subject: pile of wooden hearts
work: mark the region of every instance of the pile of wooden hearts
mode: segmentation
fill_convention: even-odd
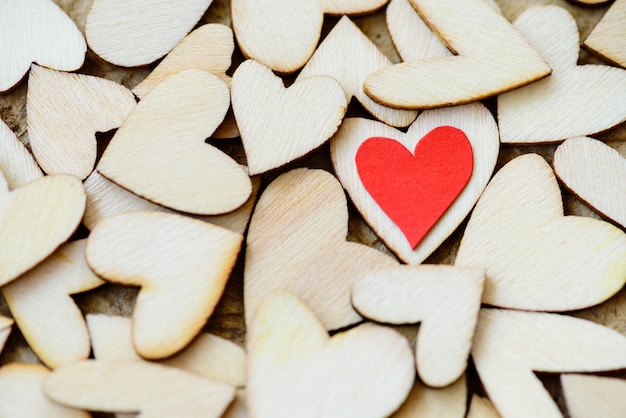
[[[43,365],[12,363],[0,367],[0,417],[89,416],[85,410],[140,414],[144,417],[301,417],[466,416],[467,371],[470,355],[488,398],[473,395],[468,416],[561,416],[561,411],[534,372],[581,373],[626,369],[626,337],[606,327],[559,313],[598,305],[617,293],[626,283],[626,158],[590,136],[626,122],[626,65],[625,0],[617,0],[584,44],[617,66],[577,65],[579,41],[576,23],[566,10],[553,6],[529,8],[511,25],[493,2],[476,0],[318,0],[231,0],[233,29],[215,23],[196,27],[212,0],[147,1],[95,0],[89,12],[84,37],[72,21],[50,0],[6,0],[0,4],[0,34],[12,47],[0,58],[0,92],[15,87],[28,71],[27,119],[32,156],[8,127],[0,122],[0,289],[14,318],[0,317],[0,350],[15,323]],[[623,416],[625,381],[613,378],[563,373],[560,380],[571,416]],[[217,306],[241,251],[244,255],[246,348],[201,331]],[[107,283],[140,287],[131,318],[82,314],[70,296]],[[101,78],[71,72],[83,66],[87,45],[101,58],[117,66],[132,67],[163,60],[134,90]],[[394,65],[346,15],[371,13],[386,6],[388,29],[404,62]],[[397,257],[348,240],[348,204],[343,188],[370,227]],[[537,154],[519,155],[494,174],[501,143],[530,144],[560,142],[551,166]],[[470,215],[453,265],[421,265]],[[278,170],[328,142],[335,175],[319,169]],[[557,176],[562,184],[609,221],[565,215]],[[241,136],[248,167],[205,141],[208,137],[233,138]],[[95,134],[118,129],[98,162]],[[344,117],[353,96],[373,118]],[[228,77],[235,42],[248,59]],[[343,16],[320,43],[324,14]],[[497,95],[497,120],[480,100]],[[70,240],[81,222],[90,232],[86,239]],[[298,72],[288,88],[279,75]],[[263,173],[272,180],[257,198]]]

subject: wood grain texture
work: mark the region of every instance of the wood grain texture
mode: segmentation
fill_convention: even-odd
[[[62,406],[48,399],[44,394],[42,386],[45,379],[50,373],[48,369],[41,365],[16,363],[11,363],[0,368],[0,416],[7,417],[34,418],[90,418],[88,412]]]
[[[235,391],[232,386],[210,380],[182,370],[146,362],[128,362],[122,363],[88,360],[82,362],[64,366],[54,371],[44,382],[44,390],[47,396],[58,403],[76,408],[82,408],[95,411],[114,412],[141,412],[141,418],[153,418],[169,416],[183,416],[193,418],[208,417],[219,418],[234,398]],[[174,393],[171,388],[177,388]]]
[[[422,109],[461,104],[478,100],[516,88],[545,77],[552,71],[541,57],[501,14],[494,10],[492,6],[483,0],[469,2],[461,0],[448,1],[443,5],[435,0],[411,0],[412,4],[424,19],[457,56],[406,62],[382,69],[367,77],[364,87],[366,93],[376,101],[387,106],[410,109]],[[490,28],[489,37],[484,31],[485,26]]]
[[[250,178],[231,157],[205,142],[223,120],[229,105],[229,90],[225,83],[211,73],[193,69],[177,73],[153,89],[133,110],[112,139],[96,168],[101,174],[121,186],[156,203],[178,211],[204,215],[220,214],[232,211],[244,204],[251,192]]]
[[[626,228],[626,158],[622,157],[617,151],[600,141],[585,137],[567,139],[556,151],[553,162],[555,171],[559,179],[569,190],[603,216]]]
[[[465,375],[448,387],[435,389],[424,385],[418,381],[414,385],[404,403],[395,413],[391,415],[391,418],[409,418],[430,417],[463,418],[465,415],[467,394],[468,390]]]
[[[579,37],[576,22],[566,10],[555,6],[539,6],[526,10],[515,22],[515,27],[541,54],[553,69],[551,76],[532,84],[498,96],[498,121],[502,143],[542,143],[558,141],[577,136],[588,135],[604,131],[626,121],[626,108],[623,104],[623,98],[626,94],[626,70],[600,65],[577,65],[579,54]]]
[[[626,368],[626,337],[606,327],[587,321],[562,315],[493,309],[482,309],[480,316],[472,350],[472,354],[478,373],[487,393],[500,414],[505,417],[562,417],[561,413],[542,383],[532,371],[553,373],[606,371]]]
[[[530,310],[567,311],[596,305],[609,298],[622,288],[626,279],[626,234],[614,226],[595,219],[563,215],[563,205],[560,190],[553,172],[545,160],[536,154],[526,154],[508,163],[493,178],[478,202],[471,216],[459,248],[455,264],[459,266],[485,268],[487,272],[483,302],[494,306]]]
[[[622,0],[616,0],[601,20],[585,40],[583,44],[585,48],[597,54],[608,61],[620,66],[626,69],[626,25],[623,24],[626,17],[626,1]]]
[[[471,400],[467,416],[467,418],[500,418],[500,416],[495,408],[489,399],[474,394],[471,399]]]
[[[484,270],[468,269],[437,265],[425,266],[399,266],[370,274],[354,285],[352,292],[352,302],[356,310],[365,317],[378,322],[392,324],[420,324],[416,345],[416,362],[418,374],[423,382],[432,387],[445,387],[459,379],[465,372],[480,308],[484,279]]]
[[[394,331],[377,325],[367,324],[330,337],[323,326],[305,304],[292,294],[280,292],[265,298],[257,309],[249,327],[246,345],[248,356],[248,379],[246,395],[250,417],[270,417],[357,417],[361,418],[387,416],[400,406],[410,391],[414,378],[412,354],[406,339]]]
[[[87,47],[84,38],[72,20],[55,4],[49,0],[4,0],[0,8],[0,35],[3,45],[0,55],[0,92],[4,92],[14,87],[24,77],[33,62],[54,69],[68,71],[76,70],[82,66],[84,61]]]
[[[164,56],[182,40],[197,23],[213,0],[181,0],[176,3],[172,3],[166,0],[150,0],[139,2],[128,2],[124,0],[95,0],[87,17],[85,33],[90,48],[102,59],[118,66],[133,67],[151,63]]]
[[[331,141],[331,158],[338,177],[355,205],[366,221],[391,250],[402,260],[411,264],[419,264],[429,256],[459,225],[468,214],[483,191],[492,174],[497,160],[499,145],[497,127],[493,118],[487,109],[479,103],[461,106],[427,111],[423,112],[405,133],[371,120],[352,118],[346,120]],[[384,137],[393,139],[399,142],[413,154],[417,143],[430,131],[441,126],[451,126],[464,132],[471,145],[474,158],[473,173],[467,185],[441,218],[437,221],[414,250],[400,229],[383,210],[366,190],[358,174],[356,163],[356,154],[362,143],[372,137]],[[402,194],[402,185],[398,185],[399,191]]]
[[[339,329],[358,322],[362,319],[351,305],[350,294],[353,285],[371,271],[398,265],[394,259],[374,249],[352,242],[345,242],[348,231],[348,216],[346,199],[339,183],[330,173],[322,170],[296,169],[283,174],[268,186],[260,197],[252,217],[246,243],[244,294],[246,324],[250,324],[261,301],[276,291],[283,290],[295,294],[307,304],[327,329]]]
[[[0,169],[10,191],[19,188],[27,183],[43,177],[43,173],[35,161],[33,157],[23,144],[4,122],[0,120]]]
[[[330,76],[340,82],[345,92],[348,103],[353,96],[376,118],[387,124],[398,127],[405,127],[411,124],[417,116],[417,112],[393,109],[379,105],[366,95],[363,89],[363,84],[367,76],[371,73],[392,64],[389,60],[376,46],[348,17],[344,16],[340,20],[317,48],[313,55],[298,75],[297,81],[313,76],[324,75]]]
[[[119,127],[136,105],[135,96],[125,87],[112,81],[90,76],[60,72],[33,65],[30,73],[27,100],[29,138],[33,153],[38,163],[47,174],[65,173],[74,175],[80,179],[85,179],[93,170],[97,156],[96,132],[106,132]]]
[[[626,390],[626,381],[622,379],[578,374],[563,374],[561,377],[561,383],[567,404],[569,416],[573,418],[586,418],[597,417],[616,418],[623,417],[626,413],[626,401],[623,395]]]
[[[14,322],[11,318],[3,317],[5,316],[0,316],[0,352],[1,352],[12,330],[12,325],[13,327]]]
[[[129,212],[108,218],[99,223],[88,238],[87,251],[87,260],[91,268],[104,279],[115,283],[142,287],[133,314],[133,344],[138,354],[147,359],[160,359],[176,353],[186,347],[200,331],[212,313],[222,294],[226,282],[235,263],[242,239],[241,235],[207,223],[178,215],[155,212]]]

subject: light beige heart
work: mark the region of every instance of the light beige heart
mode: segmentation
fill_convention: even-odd
[[[599,55],[605,59],[626,69],[626,29],[626,25],[623,24],[623,18],[626,13],[626,1],[622,0],[616,0],[586,39],[583,44],[585,48]]]

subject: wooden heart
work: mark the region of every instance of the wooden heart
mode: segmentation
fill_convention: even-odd
[[[626,381],[618,378],[602,377],[578,374],[563,374],[561,377],[561,384],[567,405],[567,409],[570,417],[575,418],[595,417],[618,418],[626,415],[626,401],[623,395],[626,390]]]
[[[259,199],[252,217],[247,238],[244,279],[244,302],[246,309],[246,323],[249,324],[259,303],[267,296],[278,290],[288,291],[298,296],[308,305],[327,329],[339,329],[358,322],[362,319],[352,307],[350,297],[352,285],[373,270],[387,268],[398,265],[394,259],[378,251],[363,245],[346,241],[348,216],[346,199],[340,185],[330,173],[322,170],[296,169],[280,176],[268,186]]]
[[[207,223],[178,215],[155,212],[127,212],[101,221],[89,236],[87,246],[87,260],[90,266],[98,275],[111,282],[142,287],[137,300],[133,315],[133,344],[138,354],[147,359],[157,359],[167,357],[183,349],[200,331],[218,303],[231,270],[235,263],[242,239],[241,235]]]
[[[112,412],[141,412],[141,418],[153,418],[175,416],[194,418],[219,418],[234,398],[235,392],[232,386],[216,382],[185,371],[147,362],[132,362],[120,363],[89,360],[64,366],[54,371],[44,382],[44,390],[47,396],[56,402],[67,406],[95,411]]]
[[[23,144],[4,122],[0,119],[0,167],[10,190],[13,190],[22,186],[29,182],[43,177],[41,170],[30,153]]]
[[[346,332],[335,335],[331,338],[312,312],[296,297],[287,293],[280,292],[265,299],[258,307],[248,330],[246,345],[248,360],[247,404],[250,415],[257,417],[377,417],[388,416],[400,406],[410,391],[414,380],[412,353],[405,338],[391,329],[371,324],[365,324]]]
[[[40,264],[17,279],[1,288],[2,293],[19,328],[29,345],[43,363],[52,368],[86,359],[90,356],[91,349],[88,332],[83,316],[70,295],[94,289],[104,283],[88,267],[85,258],[85,239],[65,244]]]
[[[261,2],[254,0],[232,0],[231,5],[232,23],[239,46],[246,57],[253,59],[280,73],[291,73],[301,68],[309,59],[315,50],[321,35],[324,13],[337,15],[352,14],[363,14],[374,11],[385,5],[389,0],[272,0]]]
[[[3,0],[0,9],[0,38],[3,44],[0,54],[0,92],[6,91],[17,85],[27,72],[33,62],[58,70],[71,71],[79,69],[83,64],[87,47],[84,38],[72,20],[53,2],[49,0]]]
[[[239,66],[233,77],[232,90],[232,105],[246,154],[250,175],[255,175],[281,166],[304,155],[320,146],[334,134],[341,123],[347,108],[346,96],[339,82],[329,76],[318,76],[299,81],[286,89],[281,78],[274,75],[270,69],[255,61],[249,60]]]
[[[451,385],[445,388],[433,388],[426,386],[417,380],[407,398],[403,404],[390,418],[439,417],[454,418],[465,418],[468,389],[465,374],[460,379]]]
[[[449,0],[443,4],[437,0],[411,0],[412,5],[451,50],[457,52],[456,56],[405,62],[381,69],[368,76],[364,85],[365,92],[373,99],[386,106],[409,109],[424,109],[471,102],[516,88],[548,76],[551,70],[541,57],[498,11],[483,0]],[[487,33],[485,27],[491,28]]]
[[[608,223],[594,219],[571,216],[564,217],[560,190],[552,170],[543,158],[535,154],[527,154],[512,160],[497,173],[485,190],[471,216],[459,248],[455,264],[459,266],[483,268],[487,270],[483,302],[495,306],[528,310],[566,311],[584,308],[601,303],[622,288],[626,279],[626,234]]]
[[[477,269],[465,269],[448,266],[428,266],[400,266],[373,273],[354,285],[352,292],[352,302],[356,310],[365,317],[381,323],[396,324],[410,324],[421,323],[416,344],[416,365],[421,380],[429,386],[438,387],[445,387],[458,380],[465,371],[480,307],[484,280],[484,271]]]
[[[626,1],[622,0],[616,0],[590,34],[584,41],[584,47],[611,62],[626,69],[626,27],[623,23],[623,18],[626,13]]]
[[[238,164],[223,152],[204,142],[222,121],[229,105],[229,89],[217,76],[201,70],[186,70],[171,77],[154,88],[134,109],[112,139],[97,167],[101,174],[123,187],[158,204],[183,212],[209,215],[229,212],[241,206],[248,198],[251,192],[250,179]]]
[[[569,138],[601,132],[626,121],[626,108],[623,104],[623,99],[626,94],[626,70],[600,65],[577,65],[579,54],[579,36],[576,21],[566,10],[555,6],[539,6],[526,10],[515,22],[515,26],[545,58],[554,70],[551,76],[534,84],[498,96],[498,121],[502,143],[542,143],[560,141]]]
[[[127,88],[115,82],[92,76],[59,72],[33,65],[30,73],[27,98],[27,113],[29,138],[33,153],[37,161],[44,171],[49,174],[68,173],[82,179],[86,178],[93,170],[96,160],[97,148],[95,132],[106,132],[119,127],[136,105],[135,97]]]
[[[162,0],[148,0],[140,2],[130,2],[123,0],[94,0],[86,20],[85,34],[90,48],[103,59],[118,66],[133,67],[151,63],[164,56],[186,36],[201,18],[213,0],[181,0],[175,3]]]
[[[11,319],[0,315],[0,354],[11,332],[14,321]]]
[[[516,418],[529,417],[563,417],[546,388],[533,372],[559,373],[568,372],[587,372],[617,370],[626,368],[626,337],[615,331],[592,322],[564,315],[492,309],[483,309],[480,314],[472,351],[472,357],[484,388],[501,416]]]
[[[5,285],[41,262],[56,250],[58,246],[65,242],[77,228],[84,213],[86,196],[83,185],[76,177],[62,174],[49,176],[30,182],[16,190],[9,192],[6,180],[0,175],[0,245],[0,286]]]
[[[405,127],[411,124],[417,116],[417,112],[393,109],[379,105],[367,96],[363,90],[363,84],[368,74],[392,64],[391,62],[378,48],[348,17],[344,16],[334,27],[317,49],[311,58],[299,74],[297,81],[313,76],[324,75],[332,77],[341,83],[349,102],[353,96],[363,105],[363,107],[378,119],[387,124],[398,127]]]
[[[499,147],[497,127],[493,118],[487,109],[479,103],[423,112],[405,134],[392,128],[374,121],[356,118],[347,119],[331,141],[331,156],[335,170],[342,184],[349,194],[353,202],[364,218],[386,245],[404,261],[411,264],[419,264],[431,254],[456,228],[471,210],[490,178],[496,163]],[[364,142],[373,137],[392,138],[404,147],[408,158],[427,133],[442,126],[448,126],[462,131],[471,145],[474,160],[472,176],[463,190],[444,214],[437,219],[432,215],[427,218],[436,222],[416,247],[413,234],[410,243],[403,231],[369,193],[360,176],[357,161],[357,155]],[[405,219],[418,217],[422,223],[424,214],[420,208],[398,204],[393,207],[398,211],[407,210]],[[437,198],[439,194],[431,193],[421,205],[427,204]],[[438,156],[433,156],[439,161],[443,158],[448,158],[449,150],[445,150]],[[405,198],[414,199],[401,191],[396,193],[398,199]],[[395,184],[395,191],[403,186]],[[380,167],[373,157],[371,162]],[[390,170],[388,163],[386,169]]]
[[[59,405],[45,396],[42,386],[45,379],[51,372],[42,365],[34,364],[11,363],[0,368],[0,416],[5,417],[36,418],[42,417],[51,418],[91,418],[90,414],[84,411]]]

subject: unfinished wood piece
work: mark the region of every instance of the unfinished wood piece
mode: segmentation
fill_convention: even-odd
[[[219,418],[233,400],[235,393],[234,388],[227,384],[216,382],[182,370],[146,362],[112,362],[88,360],[64,366],[54,371],[44,382],[44,390],[47,396],[57,403],[75,408],[81,408],[94,411],[113,412],[141,412],[141,418],[154,418],[172,416]]]
[[[623,99],[626,95],[626,70],[600,65],[577,65],[579,54],[579,36],[576,22],[566,9],[554,6],[539,6],[526,10],[515,22],[515,26],[552,66],[553,72],[550,77],[519,89],[498,96],[498,123],[502,143],[545,143],[559,141],[569,138],[601,132],[626,121],[626,107],[623,103]]]
[[[122,188],[94,171],[84,182],[87,198],[87,203],[83,223],[90,231],[102,220],[122,212],[139,211],[156,211],[170,213],[177,213],[168,209],[150,202]],[[221,226],[243,235],[247,228],[255,203],[260,184],[260,176],[251,178],[252,186],[252,192],[245,204],[235,211],[227,214],[210,216],[197,216],[195,218]]]
[[[176,355],[161,361],[161,364],[182,369],[216,381],[223,382],[236,387],[243,387],[245,383],[245,354],[244,349],[234,343],[214,335],[202,333],[185,349]],[[93,346],[94,357],[98,360],[117,362],[130,361],[139,361],[143,359],[136,353],[132,344],[132,338],[131,319],[118,316],[99,315],[89,314],[86,319]]]
[[[346,95],[348,102],[354,97],[360,102],[367,111],[386,124],[398,127],[405,127],[411,124],[417,116],[417,112],[393,109],[379,105],[366,95],[363,89],[363,84],[367,75],[381,68],[391,65],[391,62],[376,46],[348,17],[344,16],[335,26],[318,47],[313,55],[299,75],[297,81],[313,76],[324,75],[332,77],[341,83]]]
[[[436,418],[440,417],[453,418],[465,418],[467,395],[467,385],[465,375],[448,387],[436,389],[426,386],[417,380],[403,405],[390,418]]]
[[[31,348],[45,365],[52,368],[86,359],[90,356],[91,348],[87,328],[82,314],[72,299],[71,295],[91,290],[105,283],[88,268],[85,258],[86,239],[65,244],[43,262],[14,281],[2,287],[1,291],[20,330]]]
[[[250,178],[235,161],[223,152],[204,142],[223,120],[229,105],[229,91],[227,85],[213,74],[200,70],[190,69],[173,75],[153,89],[133,110],[112,139],[97,167],[100,174],[129,190],[158,204],[183,212],[206,215],[221,214],[237,209],[247,200],[251,192]]]
[[[561,181],[569,190],[599,213],[626,228],[626,158],[622,157],[617,151],[600,141],[585,137],[567,139],[555,152],[553,163],[557,175]]]
[[[516,88],[548,76],[552,70],[541,57],[498,11],[483,0],[449,0],[443,4],[437,0],[411,0],[413,5],[444,42],[458,56],[404,62],[377,71],[366,78],[364,86],[366,93],[376,101],[387,106],[410,109],[424,109],[466,103],[478,100]]]
[[[29,182],[43,177],[41,170],[30,153],[23,144],[4,122],[0,119],[0,169],[5,178],[5,180],[8,185],[9,190],[13,190],[22,186]]]
[[[85,40],[73,21],[51,0],[3,0],[0,6],[0,38],[3,44],[0,54],[0,92],[4,92],[17,85],[27,72],[33,62],[49,68],[66,71],[78,70],[83,64],[87,47]]]
[[[499,143],[496,123],[490,113],[483,105],[479,103],[423,112],[408,130],[406,134],[378,122],[359,118],[346,119],[331,141],[331,158],[338,177],[355,205],[366,221],[391,250],[407,263],[418,264],[428,257],[458,226],[468,214],[483,191],[493,172],[499,151]],[[422,224],[427,216],[431,227],[415,247],[402,230],[366,189],[358,170],[357,155],[362,145],[371,138],[389,138],[399,143],[398,148],[405,147],[408,159],[413,155],[420,142],[430,132],[443,126],[455,128],[464,133],[471,146],[474,161],[470,180],[444,213],[431,213],[425,214],[424,210],[446,185],[440,181],[434,181],[431,186],[433,198],[427,197],[422,201],[415,198],[416,184],[403,182],[413,175],[413,169],[407,172],[393,171],[397,163],[387,164],[382,159],[378,168],[384,170],[390,181],[389,190],[395,190],[395,199],[401,201],[404,197],[416,206],[408,207],[403,219],[410,218]],[[443,164],[444,160],[450,157],[450,150],[445,150],[424,163],[437,161],[436,168]],[[394,211],[401,207],[401,202],[393,205]],[[411,221],[407,224],[412,227],[416,224]],[[375,153],[372,162],[376,167]],[[442,170],[441,176],[449,172]],[[445,149],[448,144],[442,140]]]
[[[622,67],[626,68],[626,26],[623,21],[626,17],[626,0],[616,0],[593,30],[585,40],[583,44],[585,48],[611,62]]]
[[[14,321],[11,319],[6,317],[0,316],[0,354],[11,332]]]
[[[375,11],[385,5],[389,0],[269,0],[261,2],[254,0],[232,0],[231,5],[231,12],[233,27],[239,46],[246,57],[253,59],[280,73],[291,73],[301,68],[309,59],[315,50],[321,35],[324,13],[339,15],[348,14],[363,14]]]
[[[127,88],[115,82],[92,76],[60,72],[33,65],[30,73],[27,100],[27,112],[29,137],[32,150],[37,161],[44,171],[49,174],[65,173],[74,175],[82,180],[93,171],[97,153],[96,132],[106,132],[119,127],[136,105],[135,97]]]
[[[33,364],[11,363],[0,368],[0,416],[4,417],[35,418],[90,418],[88,412],[62,406],[52,401],[45,396],[42,386],[45,379],[51,372],[42,365]]]
[[[88,238],[87,251],[87,260],[92,269],[107,281],[126,285],[141,286],[133,315],[133,344],[138,354],[147,359],[160,359],[176,353],[186,347],[201,330],[221,297],[225,285],[239,252],[242,236],[225,229],[203,222],[178,215],[155,212],[128,212],[101,221]]]
[[[139,2],[130,2],[123,0],[94,0],[86,20],[85,34],[90,48],[101,58],[117,66],[134,67],[151,63],[164,56],[182,40],[198,22],[213,0],[181,0],[174,3],[164,0],[150,0]]]
[[[351,305],[350,294],[353,285],[371,271],[396,266],[397,262],[392,258],[372,248],[346,240],[348,229],[348,213],[346,199],[340,184],[330,173],[322,170],[296,169],[280,176],[268,186],[261,196],[253,214],[247,238],[244,278],[244,297],[246,324],[250,324],[257,307],[265,297],[279,290],[289,291],[303,300],[312,310],[326,329],[339,329],[358,322],[362,319]]]
[[[601,377],[589,375],[569,374],[563,374],[561,377],[561,384],[567,405],[569,416],[573,418],[590,418],[595,417],[614,418],[618,418],[626,416],[626,400],[623,395],[626,391],[626,381],[622,379],[606,377]]]
[[[511,161],[498,172],[487,187],[474,209],[460,244],[455,263],[459,266],[483,268],[487,270],[483,302],[495,306],[528,310],[567,311],[593,306],[606,300],[622,288],[626,279],[626,234],[615,226],[595,219],[571,216],[564,217],[561,193],[553,171],[543,158],[535,154],[526,154]]]
[[[500,416],[495,408],[489,399],[481,397],[475,394],[472,397],[468,413],[466,418],[500,418]]]
[[[255,61],[249,60],[239,66],[233,77],[232,92],[232,105],[241,136],[247,159],[250,175],[256,175],[281,166],[290,162],[319,147],[333,135],[341,123],[347,109],[347,100],[341,84],[329,76],[315,76],[297,82],[286,89],[282,79],[274,75],[270,69]]]
[[[70,237],[79,225],[84,212],[86,199],[83,185],[76,177],[63,174],[48,176],[28,183],[10,193],[6,181],[0,173],[0,238],[0,286],[7,284],[45,259]]]
[[[416,362],[418,374],[423,382],[432,387],[445,387],[459,379],[466,369],[481,302],[485,271],[477,269],[466,269],[440,265],[434,266],[400,266],[383,270],[367,275],[363,280],[356,283],[352,291],[352,302],[356,310],[365,317],[378,322],[393,324],[412,324],[421,323],[416,343]]]
[[[560,411],[543,385],[533,372],[559,373],[570,372],[590,372],[626,369],[626,337],[611,329],[592,322],[563,315],[492,309],[482,309],[480,316],[472,350],[472,356],[482,383],[489,397],[500,414],[505,417],[562,417]]]
[[[256,309],[248,331],[246,346],[248,354],[246,397],[250,415],[258,418],[271,417],[377,417],[388,416],[400,406],[409,393],[414,381],[413,356],[406,339],[391,329],[371,324],[365,324],[342,333],[329,337],[324,327],[304,303],[290,293],[279,292],[267,297]]]

